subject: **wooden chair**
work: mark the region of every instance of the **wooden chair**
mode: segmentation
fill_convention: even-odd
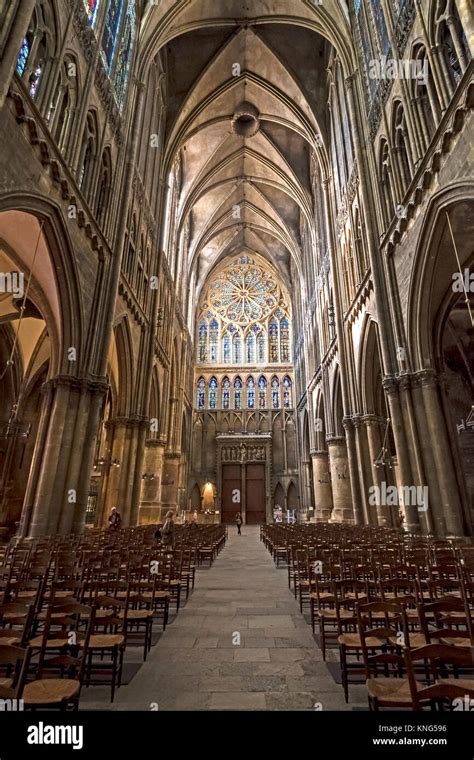
[[[365,669],[369,708],[372,711],[377,711],[381,708],[410,708],[412,704],[411,688],[406,673],[405,657],[397,653],[392,640],[403,642],[408,639],[408,628],[403,605],[392,602],[371,602],[371,603],[359,605],[357,611],[358,623]]]
[[[461,647],[442,644],[430,644],[416,649],[405,649],[405,659],[410,686],[413,710],[422,710],[425,705],[430,704],[431,708],[444,709],[447,705],[448,709],[452,709],[452,703],[454,699],[474,698],[474,679],[459,679],[459,672],[464,669],[470,670],[474,667],[473,650],[469,647]],[[423,664],[429,680],[426,685],[420,685],[415,674],[415,663]]]

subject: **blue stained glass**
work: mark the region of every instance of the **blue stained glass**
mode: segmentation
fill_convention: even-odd
[[[116,68],[115,79],[115,89],[117,101],[121,108],[124,102],[126,94],[136,28],[136,17],[135,4],[134,0],[130,0],[128,4],[126,21]]]
[[[249,377],[247,381],[247,409],[255,409],[255,383],[253,377]]]
[[[216,362],[218,353],[219,332],[219,328],[218,323],[214,318],[210,323],[209,338],[209,358],[210,362]]]
[[[381,0],[372,0],[372,10],[373,12],[375,25],[379,39],[382,54],[386,55],[389,51],[391,47],[386,24]]]
[[[353,0],[354,10],[355,14],[358,15],[359,15],[361,6],[361,1],[363,0]]]
[[[197,405],[198,409],[205,409],[205,382],[203,378],[200,378],[197,385]]]
[[[218,385],[216,377],[212,377],[209,383],[209,409],[217,409],[217,405]]]
[[[27,62],[30,52],[30,46],[28,41],[25,36],[18,58],[17,63],[16,70],[20,76],[23,76],[26,66]]]
[[[123,6],[123,0],[109,0],[102,43],[102,47],[109,73],[112,66],[119,29]]]
[[[222,408],[227,411],[230,407],[230,381],[226,376],[222,382]]]
[[[371,70],[371,62],[374,57],[372,51],[369,33],[366,20],[364,13],[361,13],[358,18],[358,22],[363,54],[366,69],[368,86],[371,99],[373,98],[377,87],[377,78],[373,76],[372,77],[368,75]]]
[[[240,378],[236,378],[234,382],[234,409],[238,410],[242,410],[242,382]]]
[[[207,326],[205,322],[201,322],[199,329],[199,362],[205,362],[207,357]]]
[[[283,385],[284,393],[283,391],[284,401],[284,408],[291,408],[291,390],[292,384],[291,379],[286,375],[283,381]]]
[[[89,20],[91,26],[94,27],[96,20],[97,16],[97,12],[99,5],[100,0],[84,0],[84,3]]]
[[[275,377],[272,381],[271,385],[272,387],[272,409],[280,409],[280,386],[278,378]]]
[[[265,409],[267,405],[267,382],[265,377],[261,376],[258,382],[259,404],[259,409]]]

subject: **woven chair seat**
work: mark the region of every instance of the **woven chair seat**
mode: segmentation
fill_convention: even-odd
[[[126,616],[127,620],[145,620],[153,618],[153,612],[150,610],[128,610]],[[125,615],[125,611],[119,612],[119,617],[123,619]]]
[[[123,636],[119,634],[91,634],[89,642],[89,647],[92,649],[110,649],[114,647],[121,646],[124,644],[125,640]]]
[[[383,677],[379,678],[368,679],[366,682],[368,692],[371,697],[385,701],[394,702],[405,704],[412,704],[410,685],[408,679],[402,678],[387,678]],[[423,685],[417,683],[417,690],[423,688]]]
[[[338,640],[339,644],[343,645],[349,648],[353,648],[362,649],[361,639],[359,634],[355,633],[345,634],[338,635]],[[375,637],[367,637],[366,640],[366,644],[368,648],[375,647],[381,647],[382,645],[379,639]]]
[[[41,679],[32,682],[26,685],[23,692],[22,698],[27,705],[39,704],[43,705],[60,703],[64,700],[72,699],[78,695],[80,689],[80,685],[79,681],[68,679]]]

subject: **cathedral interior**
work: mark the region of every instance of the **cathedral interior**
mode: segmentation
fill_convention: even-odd
[[[328,679],[326,658],[343,680],[326,688],[328,709],[368,703],[366,685],[348,686],[349,642],[331,649],[321,589],[325,583],[363,583],[358,573],[313,577],[313,560],[345,567],[341,552],[360,552],[354,568],[395,553],[399,564],[417,564],[416,593],[438,581],[457,583],[465,628],[456,628],[458,648],[473,647],[474,571],[474,133],[474,4],[467,0],[12,0],[0,4],[0,645],[24,647],[25,675],[4,686],[34,703],[34,684],[44,680],[44,653],[54,626],[55,585],[95,611],[86,625],[77,610],[76,626],[94,653],[97,599],[116,583],[115,598],[122,608],[123,642],[110,643],[111,675],[81,692],[81,703],[138,705],[154,663],[161,674],[159,702],[166,709],[307,709],[319,700],[316,678]],[[191,631],[183,624],[193,605],[207,633],[191,646],[235,655],[200,676],[160,663],[156,631],[187,648]],[[2,607],[19,602],[22,582],[39,586],[29,619],[7,625]],[[142,604],[138,567],[153,561],[155,551],[163,564],[151,591],[151,623]],[[285,638],[294,652],[314,647],[315,671],[280,659],[273,652]],[[128,632],[143,633],[145,664],[132,678]],[[156,545],[156,530],[173,512],[175,539],[170,556]],[[208,621],[220,587],[231,594],[225,621]],[[241,652],[225,649],[226,619],[233,634],[243,628]],[[450,558],[457,571],[427,577],[419,568],[439,566]],[[374,594],[393,576],[378,573]],[[422,628],[414,629],[426,646],[434,642]],[[242,517],[242,544],[236,530],[236,514]],[[90,662],[79,670],[90,685]],[[222,701],[211,679],[222,678]],[[369,706],[384,699],[369,690]],[[82,583],[79,597],[67,584]],[[235,567],[243,574],[234,587]],[[35,672],[35,645],[41,656]],[[110,515],[120,515],[118,531]]]

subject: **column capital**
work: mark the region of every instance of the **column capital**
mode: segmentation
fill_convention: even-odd
[[[310,455],[312,459],[314,459],[328,457],[328,453],[327,450],[319,449],[311,449],[310,451]]]
[[[361,420],[365,425],[370,426],[372,425],[377,426],[382,426],[387,424],[387,418],[374,414],[367,414],[362,416],[361,415]]]
[[[424,369],[413,373],[412,378],[412,384],[415,386],[419,386],[423,387],[436,385],[438,382],[438,376],[434,369]]]
[[[75,391],[84,392],[104,394],[108,391],[109,385],[107,381],[101,379],[95,380],[88,378],[80,378],[69,375],[57,375],[54,377],[49,379],[43,383],[41,389],[44,394],[60,387],[69,388]]]
[[[346,441],[345,437],[343,436],[331,436],[326,439],[327,446],[343,444],[345,445]]]
[[[399,385],[399,378],[392,376],[385,377],[382,382],[382,385],[387,395],[394,395],[398,391]]]

